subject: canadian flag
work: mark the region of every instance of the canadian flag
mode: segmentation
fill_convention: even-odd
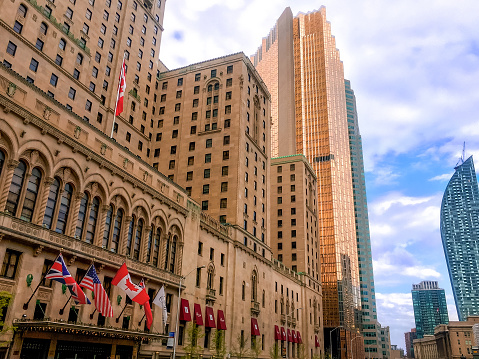
[[[141,288],[137,285],[132,282],[125,262],[116,274],[112,281],[112,284],[117,286],[125,292],[131,300],[140,304],[140,305],[144,305],[150,299],[145,289],[146,288]]]
[[[118,96],[117,100],[115,116],[117,116],[121,113],[123,112],[123,108],[124,96],[126,89],[126,80],[125,75],[126,71],[125,64],[125,59],[123,59],[119,80]]]

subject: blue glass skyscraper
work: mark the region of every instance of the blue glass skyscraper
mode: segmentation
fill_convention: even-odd
[[[466,320],[468,316],[479,315],[479,190],[472,156],[454,168],[455,172],[447,185],[442,201],[440,224],[442,241],[457,309],[459,320]]]

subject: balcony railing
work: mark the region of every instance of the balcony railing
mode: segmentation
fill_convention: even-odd
[[[214,289],[209,288],[208,290],[207,288],[206,301],[213,302],[213,304],[216,300],[216,290]]]
[[[252,302],[251,300],[251,311],[252,315],[259,315],[260,311],[260,303],[253,300]]]

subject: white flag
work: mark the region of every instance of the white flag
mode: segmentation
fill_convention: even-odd
[[[166,303],[165,290],[163,285],[160,290],[158,292],[153,301],[153,304],[157,305],[158,307],[162,308],[163,312],[163,322],[164,326],[166,326],[167,318],[167,310]]]

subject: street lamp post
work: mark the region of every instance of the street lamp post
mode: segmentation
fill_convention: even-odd
[[[329,336],[330,334],[330,359],[333,359],[332,352],[332,332],[333,332],[339,328],[342,328],[342,326],[337,326],[339,327],[336,327],[330,331]]]
[[[178,298],[177,311],[175,329],[175,333],[173,351],[173,357],[171,358],[175,359],[176,355],[176,347],[178,338],[178,334],[179,314],[180,309],[181,289],[182,281],[188,276],[195,270],[205,268],[205,265],[192,269],[189,273],[184,276],[180,277],[179,287],[178,292]]]
[[[355,339],[362,338],[362,335],[359,335],[351,339],[351,359],[354,359],[353,353],[353,349],[352,344]]]

